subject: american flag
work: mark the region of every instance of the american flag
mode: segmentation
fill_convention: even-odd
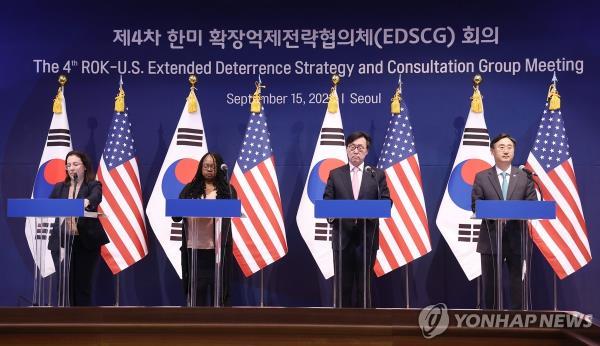
[[[416,150],[412,128],[410,123],[408,110],[405,103],[401,101],[400,114],[392,114],[378,164],[378,168],[385,170],[393,206],[390,219],[380,219],[379,226],[380,235],[379,244],[374,270],[377,276],[382,276],[431,251],[431,246],[418,157]]]
[[[281,201],[276,173],[274,165],[274,158],[270,143],[269,133],[263,108],[260,113],[251,113],[240,153],[235,165],[231,180],[231,184],[235,187],[242,206],[242,218],[234,218],[232,222],[233,236],[233,252],[244,274],[249,276],[284,256],[287,252],[287,246]]]
[[[110,127],[103,154],[100,163],[98,173],[98,179],[103,185],[103,199],[98,210],[105,215],[99,219],[111,242],[101,247],[101,254],[113,274],[117,274],[146,256],[148,252],[148,241],[144,215],[138,165],[135,155],[134,140],[132,136],[131,124],[126,110],[122,112],[115,112]]]
[[[534,145],[527,159],[527,166],[538,175],[536,179],[540,185],[543,193],[544,200],[556,202],[556,218],[552,220],[537,220],[532,222],[531,237],[550,264],[558,277],[562,279],[576,271],[591,261],[591,253],[587,235],[587,231],[577,186],[570,148],[565,128],[564,119],[560,110],[550,110],[547,102],[542,115]]]

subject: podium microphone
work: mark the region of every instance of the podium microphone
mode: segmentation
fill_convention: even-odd
[[[371,176],[375,181],[375,183],[377,187],[377,200],[381,199],[380,198],[380,188],[378,183],[375,179],[375,171],[371,166],[367,165],[366,167],[365,165],[365,171],[371,175]]]
[[[224,164],[221,164],[220,169],[224,171],[228,171],[228,167],[226,163],[222,163]]]
[[[523,165],[520,165],[518,168],[523,171],[529,176],[539,176],[536,173],[530,170]]]

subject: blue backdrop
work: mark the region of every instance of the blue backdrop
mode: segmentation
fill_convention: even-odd
[[[516,163],[524,163],[533,141],[553,71],[526,67],[526,61],[574,61],[573,65],[557,70],[564,114],[593,256],[600,248],[596,227],[600,219],[594,196],[600,195],[600,155],[593,149],[600,122],[597,117],[600,46],[599,5],[593,2],[544,2],[540,4],[485,4],[469,0],[459,4],[427,2],[412,5],[351,7],[333,2],[327,7],[280,8],[250,4],[204,7],[176,1],[158,6],[120,3],[98,5],[27,3],[20,1],[5,6],[0,15],[1,48],[0,103],[2,110],[0,133],[0,306],[29,305],[32,289],[33,262],[25,241],[24,220],[6,218],[6,198],[29,197],[49,125],[57,77],[68,61],[73,61],[65,94],[74,148],[87,151],[98,164],[103,147],[119,81],[118,70],[98,71],[84,70],[83,60],[105,60],[126,62],[130,68],[124,75],[126,100],[137,146],[143,196],[147,203],[189,90],[186,72],[175,74],[150,74],[148,60],[181,64],[212,64],[212,71],[198,75],[198,95],[210,150],[221,152],[230,168],[234,166],[249,114],[249,105],[228,104],[226,94],[245,95],[253,92],[256,73],[218,73],[217,62],[236,63],[292,64],[290,74],[262,74],[271,95],[304,94],[328,92],[331,85],[329,71],[295,71],[295,62],[355,64],[353,74],[344,76],[338,90],[346,95],[341,111],[346,134],[359,129],[370,132],[374,140],[367,162],[376,163],[384,139],[389,111],[389,100],[397,84],[398,71],[388,69],[388,63],[425,63],[431,60],[472,63],[475,71],[455,72],[431,71],[403,71],[404,97],[410,109],[420,162],[433,251],[410,264],[409,286],[412,306],[420,307],[443,301],[451,308],[476,307],[476,280],[469,283],[434,223],[469,109],[473,75],[482,69],[485,116],[490,133],[509,132],[518,140]],[[266,105],[282,199],[289,251],[284,258],[264,270],[265,304],[276,306],[323,306],[330,303],[329,282],[324,280],[299,233],[295,220],[297,209],[326,106],[318,103],[292,104],[289,96],[286,104]],[[150,228],[150,254],[120,275],[121,305],[180,305],[184,303],[180,282]],[[317,39],[315,48],[300,41],[296,49],[265,42],[261,48],[246,39],[240,49],[228,38],[223,49],[211,43],[211,30],[262,30],[331,29],[355,31],[359,29],[419,29],[402,44],[403,30],[391,31],[387,44],[380,31],[378,43],[337,44],[329,50]],[[559,308],[600,314],[600,301],[594,298],[594,288],[599,282],[600,268],[594,261],[558,284]],[[404,269],[398,269],[375,282],[375,305],[379,307],[401,307],[405,305]],[[533,265],[533,308],[552,308],[552,270],[536,250]],[[259,274],[246,279],[236,267],[233,289],[233,305],[257,305],[260,285]],[[95,299],[98,305],[111,305],[114,300],[114,280],[105,264],[99,263]],[[115,39],[115,30],[141,30],[157,30],[162,34],[158,45],[151,41],[127,45]],[[183,49],[171,49],[168,30],[201,30],[202,42],[183,42]],[[464,27],[497,29],[496,42],[464,43]],[[382,95],[382,101],[372,104],[352,104],[347,97],[354,92],[366,95]],[[359,74],[358,63],[381,63],[384,70]],[[479,64],[483,60],[504,63],[489,71]],[[36,60],[58,64],[58,71],[52,70],[52,65],[35,64]],[[130,66],[138,60],[141,73]]]

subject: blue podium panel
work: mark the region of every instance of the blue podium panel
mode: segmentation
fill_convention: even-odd
[[[513,200],[476,200],[476,218],[481,219],[500,219],[523,220],[546,219],[554,219],[556,216],[556,203],[553,201],[535,201]]]
[[[226,217],[228,218],[241,216],[241,201],[234,199],[166,199],[166,216],[191,217]]]
[[[391,200],[315,200],[315,218],[389,218],[391,214]]]
[[[7,199],[7,217],[53,217],[84,216],[84,199]]]

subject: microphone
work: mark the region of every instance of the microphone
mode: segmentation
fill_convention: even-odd
[[[365,171],[369,173],[374,180],[375,178],[375,171],[371,166],[367,165],[366,167],[365,165]],[[377,187],[377,200],[381,199],[380,198],[380,188],[378,183],[375,179],[375,183]]]
[[[224,164],[221,164],[220,169],[224,171],[228,171],[228,167],[226,163],[222,163]]]
[[[523,165],[520,165],[518,168],[526,173],[527,175],[532,176],[539,176],[536,173],[530,170]]]

